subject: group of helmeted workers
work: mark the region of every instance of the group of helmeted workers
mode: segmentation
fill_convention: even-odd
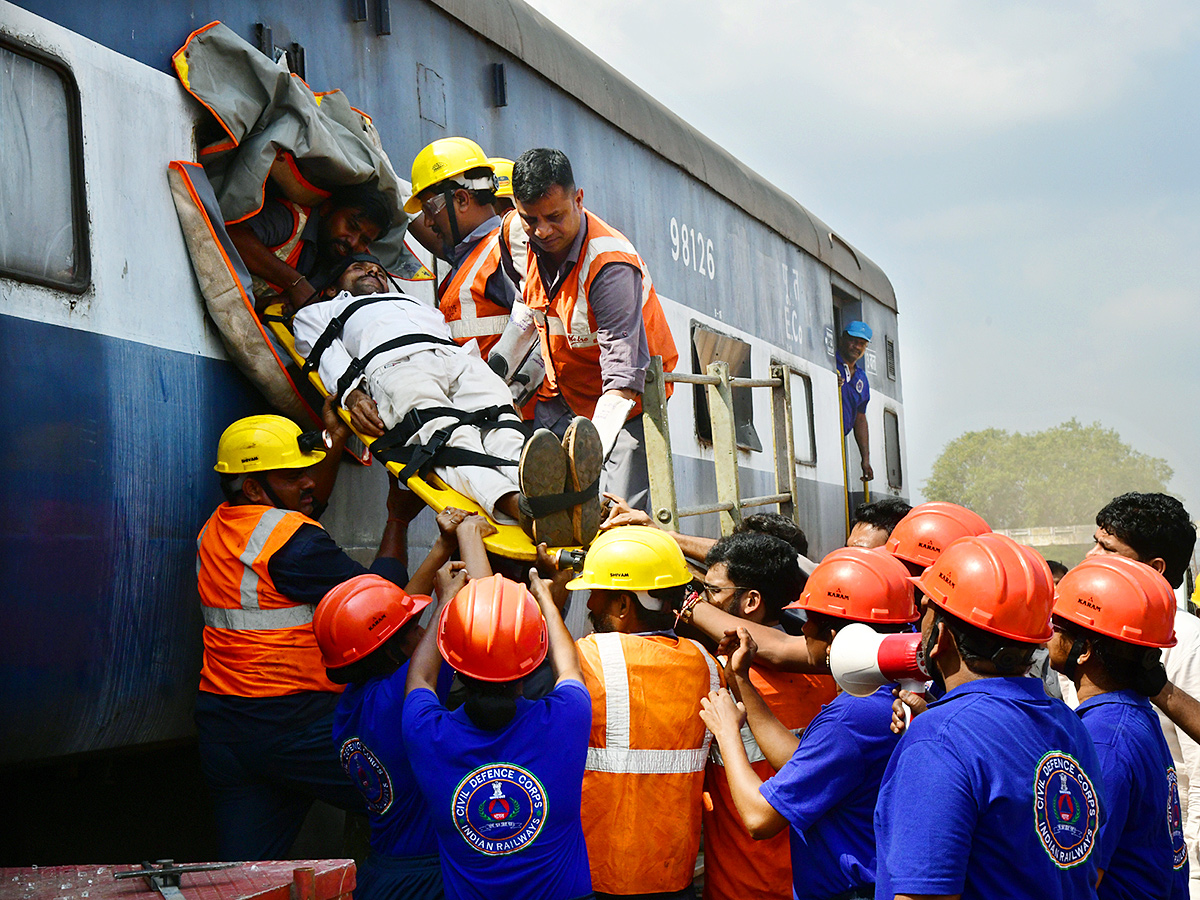
[[[267,294],[284,300],[302,352],[314,354],[330,397],[322,436],[275,415],[239,419],[221,437],[216,464],[225,498],[198,537],[198,578],[204,618],[204,659],[196,717],[225,860],[285,857],[315,797],[369,818],[371,852],[356,872],[358,898],[693,897],[700,858],[705,898],[1015,897],[1185,897],[1200,808],[1187,794],[1200,786],[1199,716],[1187,693],[1200,627],[1174,603],[1196,536],[1182,505],[1163,494],[1122,494],[1098,514],[1095,550],[1056,584],[1046,561],[959,506],[883,500],[860,509],[846,545],[813,564],[802,530],[780,515],[749,516],[740,531],[716,541],[657,529],[648,517],[639,401],[650,356],[679,359],[647,270],[627,239],[588,210],[563,153],[531,149],[506,173],[471,140],[434,141],[413,162],[413,232],[451,265],[435,311],[398,290],[369,247],[391,224],[386,206],[368,192],[348,190],[307,211],[278,198],[230,234]],[[417,447],[442,430],[458,454],[432,460],[440,477],[486,510],[491,519],[447,507],[437,513],[439,536],[425,559],[410,567],[406,529],[424,505],[393,479],[378,554],[369,569],[352,560],[319,525],[348,433],[336,405],[369,437],[401,431]],[[863,697],[839,690],[829,675],[832,645],[861,632],[913,636],[929,677],[922,690],[903,692],[889,682]],[[505,519],[519,521],[539,545],[590,544],[578,572],[544,554],[528,572],[488,556],[483,540]],[[843,430],[865,440],[866,379],[854,367],[871,332],[853,321],[842,337]],[[575,641],[562,622],[571,591],[586,592],[591,633]],[[521,456],[515,478],[483,458]],[[529,439],[511,425],[524,419],[540,429]],[[598,492],[615,495],[602,514]]]

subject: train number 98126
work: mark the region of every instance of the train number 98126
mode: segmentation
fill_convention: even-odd
[[[696,272],[706,276],[711,280],[715,279],[715,265],[713,241],[705,238],[703,234],[685,223],[682,224],[673,216],[670,221],[670,228],[672,248],[672,258]]]

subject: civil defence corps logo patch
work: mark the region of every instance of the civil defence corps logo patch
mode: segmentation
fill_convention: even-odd
[[[544,788],[538,779],[526,769],[509,763],[494,763],[473,770],[459,784],[454,792],[452,813],[456,828],[465,841],[476,850],[487,855],[506,855],[520,851],[537,837],[546,818],[547,802]]]
[[[340,761],[344,770],[365,798],[368,810],[375,815],[381,815],[389,809],[394,799],[393,788],[388,771],[381,762],[357,736],[343,742],[340,752]]]
[[[1187,849],[1183,831],[1181,805],[1178,789],[1178,778],[1175,770],[1172,766],[1167,768],[1168,790],[1168,828],[1171,838],[1173,857],[1172,862],[1174,870],[1180,870],[1187,861]]]
[[[1043,756],[1037,765],[1034,786],[1034,805],[1036,828],[1041,844],[1058,868],[1071,868],[1086,860],[1094,847],[1098,831],[1098,800],[1092,781],[1073,757],[1060,751],[1052,751]]]

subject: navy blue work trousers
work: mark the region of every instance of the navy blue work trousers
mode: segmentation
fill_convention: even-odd
[[[332,737],[332,712],[307,725],[252,741],[229,742],[207,741],[201,725],[199,747],[203,771],[213,797],[219,833],[220,860],[230,861],[285,859],[314,800],[319,799],[344,810],[366,814],[365,802],[340,765]]]

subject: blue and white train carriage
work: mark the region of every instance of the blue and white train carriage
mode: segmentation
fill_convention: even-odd
[[[398,171],[430,140],[458,133],[474,138],[491,154],[513,158],[530,146],[559,146],[570,156],[587,205],[630,237],[650,267],[686,370],[701,371],[715,351],[734,363],[734,373],[765,377],[773,361],[793,369],[798,514],[818,556],[843,542],[847,499],[832,341],[841,321],[862,317],[876,332],[866,363],[874,397],[869,413],[876,493],[907,493],[895,295],[882,271],[807,210],[694,130],[519,0],[226,0],[127,0],[119,4],[58,0],[0,1],[0,365],[9,412],[0,490],[5,624],[0,680],[0,764],[26,762],[188,738],[198,670],[200,618],[195,589],[195,534],[220,497],[210,465],[219,433],[234,417],[264,410],[263,401],[227,359],[198,291],[167,185],[167,161],[197,158],[197,131],[206,116],[171,73],[170,57],[192,31],[217,18],[273,56],[280,53],[316,89],[338,87],[371,116]],[[383,472],[347,464],[324,524],[346,546],[371,554],[383,525]],[[712,449],[695,425],[692,388],[680,387],[669,404],[680,505],[713,500]],[[769,406],[764,391],[738,412],[741,444],[740,458],[744,495],[775,492]],[[849,472],[857,472],[855,443],[849,440]],[[715,520],[690,520],[711,531]]]

